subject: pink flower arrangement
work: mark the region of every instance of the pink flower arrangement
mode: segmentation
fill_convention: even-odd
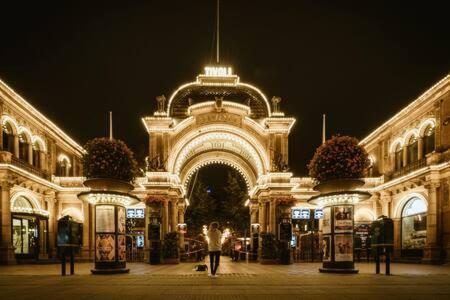
[[[317,181],[322,182],[330,180],[362,178],[366,170],[370,164],[367,153],[363,147],[358,144],[359,143],[356,138],[347,136],[333,136],[333,137],[317,148],[315,153],[312,159],[308,165],[309,175]]]
[[[128,182],[133,181],[137,174],[137,164],[132,152],[123,141],[105,138],[96,138],[87,142],[84,148],[86,151],[82,159],[84,176],[89,179],[94,178],[107,178],[121,180]]]

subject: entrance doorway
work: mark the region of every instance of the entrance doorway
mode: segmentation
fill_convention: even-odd
[[[241,174],[233,168],[226,165],[217,164],[213,164],[201,168],[192,176],[187,186],[189,205],[186,210],[185,219],[187,226],[187,230],[185,244],[186,260],[200,260],[207,252],[205,238],[207,227],[211,222],[219,222],[219,227],[223,234],[223,241],[222,255],[228,255],[238,259],[245,259],[246,253],[250,251],[250,214],[248,205],[248,189],[245,180]]]

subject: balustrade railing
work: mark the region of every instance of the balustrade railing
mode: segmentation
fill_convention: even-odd
[[[399,170],[394,172],[391,176],[392,179],[400,177],[409,173],[416,170],[426,166],[427,165],[427,161],[426,158],[422,158],[422,159],[409,163],[405,166],[403,167]]]
[[[38,168],[14,156],[12,156],[11,159],[11,164],[23,169],[35,175],[45,179],[48,180],[50,180],[50,174],[45,171]]]

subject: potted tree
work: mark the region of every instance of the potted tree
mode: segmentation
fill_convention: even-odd
[[[319,147],[316,151],[308,167],[310,174],[318,184],[313,188],[321,192],[307,201],[311,203],[323,206],[324,212],[323,224],[328,226],[322,225],[322,239],[321,243],[327,250],[323,252],[328,254],[323,259],[323,267],[319,269],[320,272],[343,273],[355,273],[359,271],[354,268],[353,245],[354,205],[370,196],[368,192],[354,190],[364,184],[362,178],[369,164],[368,154],[363,147],[359,145],[356,138],[345,136],[334,136]]]
[[[84,183],[93,190],[114,191],[127,193],[133,189],[132,182],[137,174],[137,163],[131,150],[127,147],[125,143],[119,140],[104,138],[96,138],[87,142],[84,148],[86,151],[82,159],[84,176],[87,178]]]
[[[346,136],[334,136],[317,148],[315,153],[312,159],[308,165],[309,170],[309,174],[318,184],[313,188],[323,193],[345,191],[354,189],[364,184],[362,178],[370,163],[367,153],[363,147],[359,145],[357,138]]]
[[[178,233],[176,232],[168,232],[164,237],[163,245],[162,248],[163,262],[166,264],[178,264],[180,261],[178,243]]]
[[[85,147],[86,151],[82,158],[84,174],[86,178],[84,184],[91,189],[79,194],[79,198],[95,206],[95,267],[91,272],[95,274],[125,273],[130,271],[126,267],[126,206],[137,202],[137,197],[129,193],[133,188],[132,182],[137,174],[137,164],[132,153],[122,141],[104,138],[95,138],[87,143]]]
[[[261,247],[261,255],[260,260],[261,264],[278,264],[278,251],[277,242],[273,233],[261,233],[261,240],[262,238]]]

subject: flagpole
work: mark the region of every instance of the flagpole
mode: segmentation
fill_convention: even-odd
[[[112,111],[109,111],[109,139],[112,140],[113,138],[113,133],[112,118]]]
[[[326,114],[323,114],[323,118],[322,131],[322,144],[324,144],[326,140]]]

